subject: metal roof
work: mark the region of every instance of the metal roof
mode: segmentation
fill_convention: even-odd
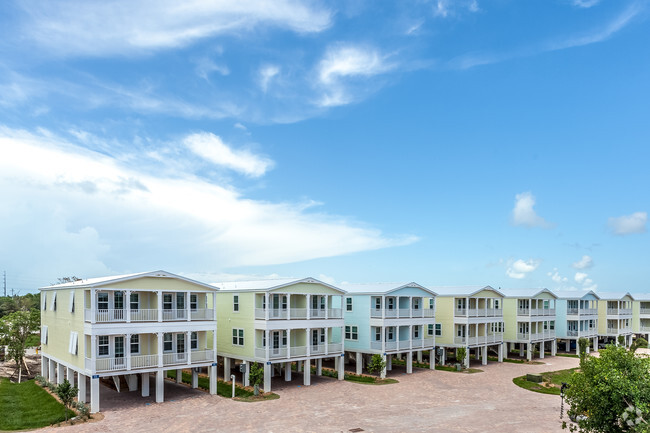
[[[344,283],[340,286],[350,294],[388,294],[401,289],[410,287],[423,290],[429,293],[433,296],[437,296],[437,293],[421,285],[414,282],[401,282],[397,283],[393,282],[379,282],[375,283]]]

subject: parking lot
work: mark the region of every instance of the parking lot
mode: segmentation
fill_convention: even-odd
[[[512,378],[528,373],[550,371],[576,367],[578,359],[565,357],[544,358],[545,365],[538,365],[490,362],[487,366],[476,365],[484,372],[471,374],[415,369],[413,374],[407,376],[399,366],[388,375],[400,381],[396,384],[374,386],[312,376],[311,387],[301,386],[300,378],[296,376],[291,383],[283,384],[280,378],[273,380],[274,392],[280,395],[281,399],[252,403],[239,402],[190,389],[167,381],[165,388],[166,403],[157,404],[139,396],[139,392],[118,394],[107,388],[102,388],[102,412],[105,417],[102,421],[60,428],[55,431],[95,432],[155,431],[172,432],[184,431],[259,432],[346,432],[353,430],[371,432],[520,432],[535,433],[560,432],[560,396],[535,393],[519,388],[512,383]]]

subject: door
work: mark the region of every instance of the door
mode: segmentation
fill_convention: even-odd
[[[182,319],[186,319],[187,318],[186,314],[185,305],[185,293],[180,292],[176,294],[176,318]]]
[[[185,348],[185,334],[183,333],[174,334],[176,335],[176,350],[177,358],[179,361],[183,361],[186,359]]]
[[[312,346],[314,346],[314,348],[317,348],[319,343],[319,330],[315,329],[313,330],[312,331]]]
[[[114,346],[115,364],[118,365],[124,365],[124,337],[122,336],[116,336],[114,339]]]
[[[114,292],[113,302],[114,312],[114,320],[124,320],[124,293],[120,291],[116,291],[118,292]]]
[[[272,334],[272,354],[276,356],[280,355],[280,332],[275,330]]]

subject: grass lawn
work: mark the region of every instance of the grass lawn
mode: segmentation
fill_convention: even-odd
[[[272,393],[268,393],[258,396],[254,396],[254,392],[236,385],[235,388],[235,396],[238,400],[250,402],[264,400],[270,400],[279,398],[279,395]],[[231,398],[232,396],[232,384],[217,379],[217,394],[224,397]],[[198,383],[199,388],[206,390],[209,390],[209,378],[199,374]],[[187,384],[191,384],[191,374],[184,371],[182,373],[182,381]],[[176,370],[171,370],[167,372],[167,377],[176,379]]]
[[[16,430],[37,428],[65,421],[64,406],[32,380],[26,381],[19,384],[12,383],[6,378],[0,378],[0,430]],[[69,411],[67,417],[75,417],[75,412]]]
[[[574,368],[570,369],[542,373],[543,383],[536,383],[527,381],[525,375],[513,379],[513,383],[525,389],[536,392],[547,394],[560,395],[560,390],[562,382],[568,382],[570,377],[578,368]]]
[[[441,365],[437,365],[436,364],[435,369],[441,371],[455,372],[456,373],[469,374],[483,372],[483,370],[475,368],[467,368],[460,370],[462,371],[457,371],[456,367],[454,366]]]
[[[344,380],[357,383],[375,385],[383,385],[387,384],[398,383],[398,380],[389,378],[383,379],[374,376],[358,375],[350,373],[344,373]],[[338,372],[335,370],[327,368],[322,368],[322,375],[327,377],[338,378]]]

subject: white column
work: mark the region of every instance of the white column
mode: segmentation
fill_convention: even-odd
[[[90,411],[92,413],[96,413],[100,411],[100,387],[99,378],[91,378],[91,382]]]
[[[292,379],[292,363],[290,362],[285,362],[284,365],[285,381],[290,382]]]
[[[386,354],[382,354],[382,358],[384,362],[385,367],[381,370],[380,375],[381,380],[386,378],[387,366],[388,363]]]
[[[141,393],[142,397],[149,397],[150,393],[150,378],[149,373],[142,373],[141,376]]]
[[[243,385],[246,386],[250,386],[249,373],[250,375],[250,362],[246,361],[245,361],[243,365],[245,366],[245,369],[243,375]]]
[[[421,350],[417,351],[417,361],[418,363],[422,363],[423,361],[423,352],[424,351]]]
[[[92,373],[96,373],[96,357],[97,353],[96,336],[95,334],[91,334],[90,337],[90,345],[91,369]],[[49,379],[52,383],[53,379],[53,378],[51,374]],[[93,315],[93,319],[95,317],[94,313]],[[52,363],[52,361],[50,361],[50,366]]]
[[[158,322],[162,322],[163,320],[162,308],[163,306],[162,291],[156,291],[157,297],[157,310],[158,308],[157,314],[158,318]]]
[[[382,295],[381,298],[381,314],[382,314],[381,318],[384,319],[385,319],[386,307],[386,299],[385,295]]]
[[[363,357],[362,353],[358,352],[356,352],[356,373],[357,375],[361,375],[362,374],[363,364]]]
[[[90,293],[90,301],[91,319],[91,323],[96,323],[96,317],[97,313],[96,312],[97,308],[96,297],[96,290],[91,288]],[[93,352],[94,350],[94,345],[93,347]]]
[[[306,356],[309,357],[310,357],[311,353],[311,337],[312,339],[311,332],[311,328],[307,328],[306,330],[307,336],[306,340],[307,344],[306,349]]]
[[[540,359],[544,359],[545,355],[545,341],[542,341],[540,344]]]
[[[465,359],[465,363],[466,367],[470,368],[470,352],[469,348],[467,348],[466,353]]]
[[[325,300],[325,319],[328,319],[329,317],[329,309],[331,300],[331,296],[325,295],[324,294]],[[327,343],[327,338],[326,341]]]
[[[594,349],[595,352],[598,351],[598,337],[594,337],[592,341],[592,342]]]
[[[124,337],[124,349],[126,360],[126,368],[127,370],[131,370],[131,334],[125,334]]]
[[[406,372],[407,374],[411,374],[412,372],[413,364],[412,366],[413,356],[413,352],[409,351],[407,354],[406,363]]]
[[[156,402],[161,404],[164,400],[164,372],[162,369],[158,369],[156,373]]]
[[[338,365],[336,366],[338,375],[338,380],[344,380],[345,368],[345,362],[344,353],[340,356],[336,357],[337,362],[338,360]]]
[[[533,353],[534,349],[534,345],[531,343],[527,343],[527,359],[528,361],[532,361]]]
[[[126,290],[125,293],[124,308],[125,306],[125,319],[127,323],[131,323],[131,310],[130,301],[131,293],[133,293],[129,290]]]
[[[272,367],[270,363],[266,362],[264,365],[264,380],[263,391],[266,392],[270,392],[271,390],[271,367]]]
[[[503,360],[504,346],[508,343],[503,343],[498,345],[498,361],[499,363],[503,362]]]
[[[409,333],[409,349],[412,349],[412,342],[413,336],[412,329],[412,325],[408,325]],[[411,356],[412,358],[412,353]],[[410,351],[409,353],[411,353]]]
[[[289,293],[286,294],[287,298],[287,319],[291,319],[291,294]]]
[[[413,311],[412,296],[409,296],[408,299],[409,299],[408,303],[409,313],[409,318],[413,317]]]
[[[224,381],[227,382],[230,380],[231,368],[230,358],[226,357],[223,358],[224,364]],[[267,342],[267,347],[268,345],[268,340]]]
[[[311,302],[310,304],[311,299],[311,295],[307,293],[306,297],[307,315],[307,319],[311,319]]]
[[[69,368],[67,368],[66,371],[66,377],[71,386],[74,387],[75,385],[75,378],[74,376],[75,372],[73,369]]]
[[[191,365],[192,361],[191,337],[192,332],[187,330],[186,335],[186,344],[185,344],[187,356],[187,365]],[[188,317],[190,313],[189,307],[188,310]]]
[[[440,362],[440,364],[444,366],[446,363],[446,348],[441,348],[442,350]]]
[[[217,369],[216,365],[213,365],[209,367],[209,393],[212,395],[216,395],[217,391]]]
[[[41,356],[41,375],[46,381],[50,381],[48,379],[48,359],[42,355]]]
[[[519,346],[519,353],[520,357],[524,357],[525,354],[524,343],[520,343]]]
[[[187,317],[187,321],[191,321],[190,301],[190,294],[189,292],[185,292],[185,309]]]
[[[482,365],[487,365],[488,361],[488,347],[487,345],[482,347]]]
[[[196,368],[192,368],[191,371],[191,376],[192,374],[191,381],[191,387],[194,388],[198,388],[198,372]]]
[[[329,331],[328,333],[329,328],[325,327],[324,330],[325,342],[325,346],[324,351],[325,349],[325,355],[328,355],[329,351],[328,352],[329,344]]]
[[[269,293],[267,292],[264,293],[265,305],[265,320],[269,321],[269,312],[270,308],[269,299]]]
[[[387,356],[386,363],[386,367],[387,371],[392,371],[392,355],[388,354]]]
[[[50,359],[48,363],[49,371],[48,377],[48,381],[52,383],[56,383],[56,363],[52,360]]]
[[[322,376],[322,358],[320,358],[316,360],[316,372],[317,376]]]
[[[311,365],[310,360],[305,360],[304,369],[304,373],[303,384],[306,386],[310,386],[311,370]]]
[[[551,356],[556,356],[557,348],[557,340],[553,340],[551,346]]]
[[[176,369],[176,383],[182,383],[182,369]]]
[[[62,384],[64,380],[64,368],[63,364],[59,363],[57,363],[57,384]]]
[[[86,402],[86,376],[80,373],[78,375],[78,401],[84,403]]]
[[[302,372],[302,361],[296,361],[297,368],[297,372],[299,373]]]

